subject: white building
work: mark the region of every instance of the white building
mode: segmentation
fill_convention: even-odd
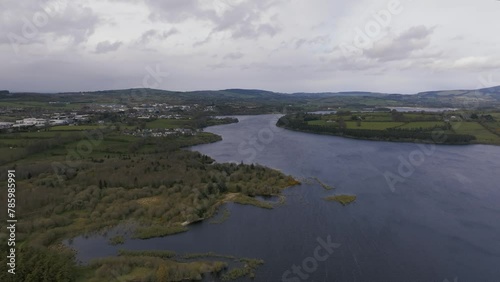
[[[42,126],[46,124],[47,124],[47,120],[43,119],[33,118],[26,118],[22,120],[17,120],[16,123],[17,127],[24,126]]]

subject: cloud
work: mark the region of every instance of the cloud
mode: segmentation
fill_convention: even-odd
[[[145,0],[146,5],[148,6],[151,12],[150,17],[151,20],[160,21],[165,21],[173,23],[179,23],[184,21],[188,19],[199,19],[204,20],[215,17],[215,12],[207,10],[201,8],[198,0],[173,0],[165,1],[149,0]]]
[[[34,0],[19,1],[5,0],[3,5],[8,8],[0,10],[1,25],[1,34],[10,35],[10,37],[2,36],[0,43],[12,43],[11,37],[16,37],[23,40],[17,40],[26,45],[43,43],[49,44],[62,38],[69,39],[75,44],[84,43],[93,33],[100,20],[91,8],[76,1],[51,0],[42,2]]]
[[[305,45],[311,46],[312,45],[327,46],[325,45],[331,44],[332,41],[329,35],[318,35],[311,38],[302,38],[294,41],[293,46],[294,44],[295,49],[299,49]]]
[[[460,41],[465,40],[464,36],[458,35],[453,37],[449,40],[456,41]]]
[[[430,37],[434,31],[434,28],[428,28],[424,26],[414,26],[397,36],[392,38],[389,36],[375,43],[373,47],[364,51],[365,56],[371,59],[374,59],[380,62],[384,62],[404,59],[408,58],[417,51],[421,51],[430,45]]]
[[[122,44],[122,42],[116,42],[112,43],[109,41],[104,41],[98,43],[95,50],[95,53],[100,54],[102,54],[115,51],[119,49],[119,48]]]
[[[454,63],[453,66],[455,68],[459,68],[473,70],[481,70],[496,69],[500,68],[500,59],[498,58],[491,57],[487,56],[468,56],[470,57],[465,57],[457,59]]]
[[[224,59],[233,60],[237,60],[245,56],[244,55],[244,54],[240,52],[232,52],[234,53],[229,53],[224,56]]]
[[[217,32],[227,31],[231,33],[232,38],[257,38],[264,35],[275,36],[280,30],[276,23],[276,17],[272,16],[267,19],[263,17],[270,9],[279,2],[277,1],[256,0],[258,1],[246,1],[232,6],[225,11],[222,16],[214,20],[215,26],[214,31]]]
[[[212,27],[211,35],[215,33],[224,32],[228,32],[232,38],[257,38],[264,35],[273,36],[277,34],[280,30],[276,23],[276,17],[266,17],[268,11],[280,2],[275,0],[232,1],[222,0],[213,0],[209,1],[195,0],[174,0],[166,1],[146,0],[146,3],[150,9],[150,19],[154,21],[165,21],[171,23],[179,23],[187,21],[201,21],[210,23]]]
[[[174,27],[170,29],[171,30],[161,32],[161,31],[153,29],[151,29],[143,33],[139,39],[137,41],[138,44],[145,44],[149,43],[154,40],[163,40],[168,38],[175,34],[179,33],[179,31]]]

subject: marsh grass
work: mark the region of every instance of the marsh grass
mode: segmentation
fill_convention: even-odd
[[[119,235],[116,236],[112,237],[111,237],[108,242],[111,245],[120,245],[125,243],[125,238],[123,236]]]
[[[148,239],[158,237],[163,237],[179,233],[186,232],[190,229],[184,226],[148,226],[146,227],[139,227],[135,230],[133,238],[138,239]]]
[[[121,249],[117,252],[119,256],[142,256],[151,257],[168,258],[172,258],[176,256],[176,253],[172,251],[164,250],[166,251],[134,251]]]
[[[326,190],[332,190],[335,188],[326,184],[316,177],[312,178]]]
[[[233,202],[244,205],[250,205],[262,208],[269,209],[273,209],[273,205],[269,203],[256,199],[256,198],[241,194],[237,194],[232,200]]]
[[[330,196],[325,198],[325,200],[330,201],[334,201],[339,203],[345,206],[355,201],[357,197],[354,195],[336,195],[334,196]]]

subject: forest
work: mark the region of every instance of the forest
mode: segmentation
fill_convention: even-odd
[[[16,146],[17,153],[3,159],[0,177],[5,185],[7,169],[16,169],[18,222],[17,227],[17,261],[19,266],[15,280],[4,272],[0,276],[0,281],[110,281],[110,269],[114,269],[114,277],[127,280],[131,277],[140,281],[178,281],[188,279],[201,279],[203,274],[227,271],[234,273],[239,271],[228,269],[226,262],[188,261],[145,254],[140,256],[123,253],[120,257],[97,260],[86,266],[76,265],[74,250],[61,242],[79,235],[99,232],[125,223],[134,226],[134,237],[142,239],[165,236],[189,230],[189,223],[211,218],[223,203],[233,200],[237,202],[243,197],[252,198],[259,207],[259,201],[252,197],[259,196],[279,195],[284,188],[299,184],[296,180],[275,170],[252,164],[216,163],[208,156],[182,149],[189,146],[219,141],[220,137],[209,133],[201,132],[191,136],[179,135],[157,138],[145,138],[123,135],[120,128],[107,126],[95,131],[82,131],[56,132],[51,131],[29,132],[3,136],[1,140],[5,146]],[[94,144],[91,148],[82,151],[82,144]],[[0,234],[2,241],[8,235],[3,229]],[[1,193],[0,201],[6,201],[6,193]],[[6,257],[2,256],[0,263],[6,265]],[[2,245],[0,249],[6,254],[6,245]],[[2,214],[1,219],[6,221],[6,215]]]

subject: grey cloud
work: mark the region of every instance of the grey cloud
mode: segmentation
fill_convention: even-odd
[[[157,40],[163,40],[168,38],[173,35],[178,33],[179,31],[175,28],[171,28],[170,30],[162,32],[154,29],[151,29],[143,33],[141,37],[138,39],[137,43],[140,44],[146,44],[156,39]]]
[[[456,41],[454,40],[459,41],[466,39],[463,37],[465,36],[458,35],[456,36],[451,38],[450,40]]]
[[[49,32],[53,32],[59,36],[69,36],[73,38],[75,43],[79,43],[86,42],[87,38],[94,33],[94,31],[100,20],[94,13],[94,11],[90,8],[75,4],[73,4],[68,6],[64,13],[55,17],[53,21],[49,22],[48,29]]]
[[[300,39],[296,41],[295,44],[295,48],[297,49],[301,47],[301,46],[307,42],[308,41],[304,39]]]
[[[0,32],[5,35],[0,39],[0,43],[11,43],[11,38],[18,38],[17,43],[22,44],[33,44],[43,42],[48,45],[47,36],[51,35],[55,37],[70,37],[76,45],[85,41],[93,33],[95,28],[100,21],[92,9],[75,2],[68,2],[60,0],[46,1],[41,2],[33,0],[21,1],[16,1],[8,0],[2,4],[6,7],[0,11],[1,25]]]
[[[277,34],[281,29],[271,22],[265,22],[262,18],[263,13],[279,2],[277,1],[260,0],[258,1],[250,1],[241,3],[233,6],[224,13],[222,17],[216,19],[214,31],[230,31],[233,38],[255,38],[265,34],[271,36],[271,37]],[[276,17],[272,17],[271,21],[276,20]]]
[[[166,31],[162,33],[161,37],[164,39],[165,39],[175,34],[179,33],[179,32],[176,28],[172,28],[168,31]]]
[[[295,49],[301,48],[302,46],[306,44],[309,45],[326,45],[331,43],[331,38],[327,35],[320,35],[310,38],[302,38],[295,41],[294,46],[295,44]]]
[[[211,64],[207,65],[207,67],[213,70],[228,68],[228,66],[222,63],[217,63],[219,64]]]
[[[245,56],[243,55],[245,54],[243,54],[239,52],[232,52],[234,53],[230,53],[224,56],[224,59],[235,60],[239,59]]]
[[[212,23],[213,27],[212,33],[226,31],[230,32],[232,38],[256,38],[262,35],[275,36],[281,29],[274,23],[276,16],[267,21],[262,18],[262,14],[281,1],[273,0],[262,0],[246,1],[238,3],[234,3],[224,0],[211,0],[212,8],[204,6],[201,0],[177,0],[167,1],[145,0],[151,10],[150,19],[154,21],[166,21],[172,23],[177,23],[185,21],[189,19],[205,21]],[[220,16],[216,11],[220,8],[225,9]]]
[[[122,45],[122,42],[116,42],[112,43],[108,41],[104,41],[99,43],[98,43],[95,50],[95,53],[100,54],[106,53],[110,52],[115,51]]]
[[[151,39],[156,36],[158,32],[155,30],[151,29],[143,33],[140,39],[139,38],[139,43],[143,44],[146,43],[150,42]]]
[[[210,35],[208,36],[204,39],[196,42],[192,44],[194,45],[191,46],[195,47],[198,47],[203,45],[211,41],[211,37]]]
[[[150,0],[146,0],[145,2],[151,10],[150,19],[153,20],[163,20],[169,22],[178,23],[186,20],[190,18],[200,19],[204,20],[209,19],[214,19],[216,15],[215,11],[205,10],[200,7],[200,0],[174,0],[164,1]]]
[[[337,57],[335,58],[327,59],[323,59],[321,64],[316,68],[316,72],[337,72],[341,71],[358,72],[381,70],[382,66],[373,62],[373,60],[361,57],[354,59],[348,59],[344,57]]]
[[[408,58],[416,51],[422,50],[430,44],[430,36],[433,32],[435,28],[428,28],[424,26],[415,26],[417,27],[412,27],[394,38],[390,38],[388,37],[374,44],[373,47],[364,51],[365,56],[371,59],[374,59],[378,61],[393,61]]]

